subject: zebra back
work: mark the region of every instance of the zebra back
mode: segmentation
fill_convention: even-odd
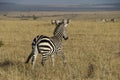
[[[32,49],[34,49],[34,48],[38,43],[40,39],[47,37],[47,36],[42,35],[38,35],[33,39],[32,44]]]

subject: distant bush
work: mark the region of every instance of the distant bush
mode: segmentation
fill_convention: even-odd
[[[7,16],[7,14],[3,14],[3,16]]]
[[[0,41],[0,47],[4,45],[2,41]]]
[[[32,16],[34,21],[35,20],[38,18],[34,15]]]

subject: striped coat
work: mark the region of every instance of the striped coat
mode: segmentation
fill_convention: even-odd
[[[31,58],[32,58],[33,69],[34,67],[35,61],[38,53],[42,54],[42,59],[41,63],[44,67],[45,62],[47,58],[47,55],[51,56],[52,62],[53,64],[52,65],[54,66],[54,54],[60,54],[64,60],[64,63],[66,63],[65,57],[63,52],[62,51],[62,43],[63,37],[66,41],[68,38],[68,37],[66,33],[66,27],[69,22],[69,20],[63,20],[61,21],[56,20],[52,21],[52,24],[55,24],[56,27],[54,31],[54,35],[51,37],[45,36],[43,35],[39,35],[33,39],[32,46],[32,50],[30,54],[27,59],[26,63],[28,63]]]

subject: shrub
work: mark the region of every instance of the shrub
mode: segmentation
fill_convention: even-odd
[[[38,18],[34,15],[32,16],[34,21],[35,20]]]
[[[2,41],[0,41],[0,47],[4,45]]]

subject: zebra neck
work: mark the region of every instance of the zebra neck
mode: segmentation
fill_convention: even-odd
[[[56,40],[61,41],[62,41],[62,39],[63,37],[59,35],[56,35],[54,36]]]
[[[61,26],[55,28],[54,33],[55,40],[56,38],[58,41],[62,41],[63,35],[63,25],[59,25]]]

